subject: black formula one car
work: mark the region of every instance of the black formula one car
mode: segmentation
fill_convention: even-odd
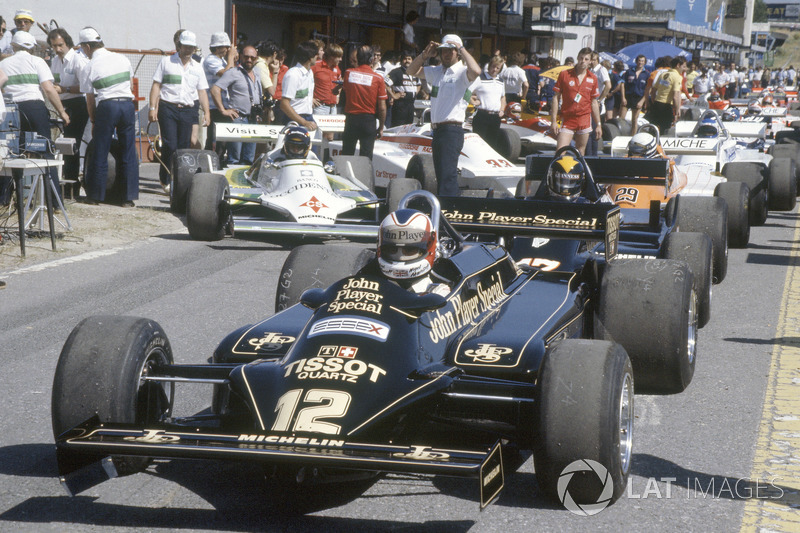
[[[277,315],[230,333],[215,350],[211,364],[175,365],[167,338],[158,323],[140,317],[88,317],[75,328],[63,347],[54,379],[52,414],[60,479],[72,495],[102,481],[95,474],[129,474],[145,468],[149,457],[245,461],[283,478],[279,493],[308,495],[307,488],[360,475],[375,478],[384,471],[478,478],[481,507],[489,504],[502,488],[510,452],[532,450],[540,491],[557,500],[559,476],[575,461],[595,461],[609,471],[605,481],[592,472],[570,470],[569,495],[578,504],[617,500],[626,486],[632,458],[634,393],[677,394],[689,384],[694,373],[697,320],[691,271],[685,262],[660,259],[616,260],[619,208],[610,204],[580,205],[528,200],[487,200],[475,211],[455,198],[446,210],[466,228],[479,225],[482,231],[606,242],[605,253],[550,270],[518,265],[501,245],[467,241],[441,214],[438,199],[423,190],[407,195],[399,205],[422,200],[429,204],[434,227],[439,227],[440,256],[433,269],[451,283],[449,296],[414,293],[375,273],[371,250],[350,245],[306,245],[291,251],[278,282]],[[172,413],[175,383],[210,383],[214,390],[211,411],[179,418]]]

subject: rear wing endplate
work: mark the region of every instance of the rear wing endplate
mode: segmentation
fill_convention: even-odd
[[[461,232],[521,236],[535,236],[549,238],[591,240],[604,241],[606,248],[606,259],[610,261],[616,254],[619,237],[620,209],[617,205],[604,203],[590,204],[579,204],[556,201],[529,199],[505,199],[458,197],[440,197],[441,213],[452,226]]]

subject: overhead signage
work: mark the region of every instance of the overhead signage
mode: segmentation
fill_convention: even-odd
[[[441,0],[441,7],[464,7],[468,8],[471,7],[471,0]]]
[[[581,10],[573,9],[571,13],[571,21],[573,25],[582,26],[591,26],[591,11],[587,10]]]
[[[707,0],[680,0],[675,5],[675,19],[676,21],[696,26],[705,26],[706,22],[707,8]]]
[[[606,30],[611,31],[615,30],[615,16],[598,15],[596,18],[596,28],[602,30]]]
[[[562,21],[566,21],[566,8],[563,4],[557,3],[542,3],[540,7],[540,20],[543,21],[555,22]]]
[[[497,0],[497,13],[501,15],[522,15],[523,9],[523,4],[522,0]]]

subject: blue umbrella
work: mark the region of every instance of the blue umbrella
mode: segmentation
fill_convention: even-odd
[[[654,67],[655,60],[660,57],[667,56],[675,57],[680,55],[686,57],[687,61],[691,60],[692,54],[678,47],[662,41],[647,41],[634,44],[626,47],[618,51],[616,55],[629,65],[635,65],[635,58],[639,55],[644,55],[647,59],[646,66],[651,69]]]

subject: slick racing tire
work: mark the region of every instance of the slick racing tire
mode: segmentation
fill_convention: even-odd
[[[171,415],[175,384],[142,380],[156,366],[173,364],[173,357],[170,344],[162,328],[154,321],[142,318],[126,316],[94,316],[85,319],[73,329],[62,349],[54,376],[51,411],[53,431],[56,437],[97,414],[101,422],[135,424],[144,428],[163,422]],[[127,475],[143,470],[149,462],[148,457],[113,457],[118,474]]]
[[[681,232],[677,233],[673,232],[668,235],[664,241],[662,249],[662,258],[683,261],[688,264],[693,274],[694,289],[697,299],[698,326],[702,328],[709,321],[711,312],[712,286],[713,279],[712,252],[713,247],[707,234],[698,232],[692,233]]]
[[[729,247],[740,248],[746,247],[749,241],[750,232],[749,211],[748,207],[749,203],[749,188],[745,183],[739,182],[722,182],[717,185],[714,192],[714,196],[721,198],[727,203],[727,217],[728,243]]]
[[[539,489],[549,499],[565,503],[565,490],[576,504],[613,503],[621,496],[627,484],[630,469],[633,438],[634,400],[634,375],[630,360],[622,346],[613,342],[579,339],[567,339],[553,345],[545,354],[537,379],[536,404],[538,408],[536,419],[538,427],[533,442],[533,454],[536,477]],[[587,460],[599,463],[608,473],[595,471]],[[583,461],[573,473],[565,473],[565,469],[577,461]]]
[[[622,136],[630,136],[631,132],[631,126],[630,122],[626,121],[625,119],[619,118],[613,118],[606,121],[606,123],[615,125],[619,131]]]
[[[800,195],[800,145],[784,144],[775,144],[769,148],[768,154],[773,156],[773,158],[783,158],[787,157],[794,160],[796,173],[795,175],[797,183],[797,191]]]
[[[733,162],[725,165],[723,169],[723,174],[727,181],[742,182],[746,184],[750,191],[749,206],[748,206],[750,226],[759,226],[764,224],[768,215],[768,181],[764,178],[763,165],[757,163],[747,162]]]
[[[170,174],[171,178],[170,191],[170,211],[176,214],[185,214],[188,191],[194,176],[199,173],[209,173],[220,168],[219,157],[216,152],[207,150],[187,149],[179,149],[173,153],[170,163]]]
[[[427,154],[415,154],[410,160],[406,169],[406,178],[414,179],[420,182],[422,191],[423,189],[434,194],[438,194],[438,183],[436,175],[432,156]]]
[[[375,192],[375,175],[371,158],[364,156],[346,155],[338,155],[332,157],[338,174],[349,179],[353,179],[361,184],[371,192]]]
[[[192,181],[187,196],[186,222],[191,237],[196,240],[207,241],[217,241],[223,238],[227,228],[230,224],[229,187],[225,177],[217,174],[197,174]]]
[[[726,202],[722,199],[714,197],[689,197],[680,196],[678,204],[678,224],[680,232],[699,232],[710,236],[712,246],[713,284],[722,283],[726,276],[728,263],[728,215]]]
[[[595,333],[597,337],[617,342],[623,346],[632,361],[637,394],[675,394],[683,391],[691,382],[695,367],[697,331],[697,308],[692,273],[688,264],[682,261],[659,259],[621,259],[608,264],[602,278]]]
[[[769,168],[769,209],[777,211],[792,211],[796,205],[797,195],[796,166],[794,160],[789,158],[774,158],[770,161]]]
[[[325,289],[337,281],[355,274],[376,255],[373,249],[356,245],[327,244],[329,245],[303,245],[293,249],[285,261],[281,270],[278,283],[275,304],[275,313],[279,312],[292,306],[299,302],[302,294],[308,289],[317,288]]]
[[[121,161],[122,163],[122,151],[118,139],[112,139],[107,160],[108,167],[106,181],[106,190],[104,202],[111,203],[120,203],[124,197],[124,193],[122,189],[123,183]],[[95,141],[91,140],[87,146],[84,158],[84,174],[81,179],[81,183],[84,189],[88,193],[89,189],[87,183],[92,182],[94,177],[87,162],[91,161],[94,157],[95,149]]]
[[[405,195],[414,191],[420,190],[420,182],[416,180],[407,178],[395,178],[389,181],[386,200],[388,212],[393,212],[397,210],[400,202]]]
[[[785,130],[776,132],[774,137],[777,144],[795,144],[795,145],[800,143],[800,133],[794,130]]]
[[[521,151],[521,142],[519,134],[515,131],[507,128],[500,128],[499,133],[499,137],[497,141],[498,147],[497,152],[512,163],[514,163],[519,159]]]
[[[621,135],[619,127],[614,123],[607,122],[602,124],[601,128],[602,130],[602,141],[613,141],[613,139]]]

